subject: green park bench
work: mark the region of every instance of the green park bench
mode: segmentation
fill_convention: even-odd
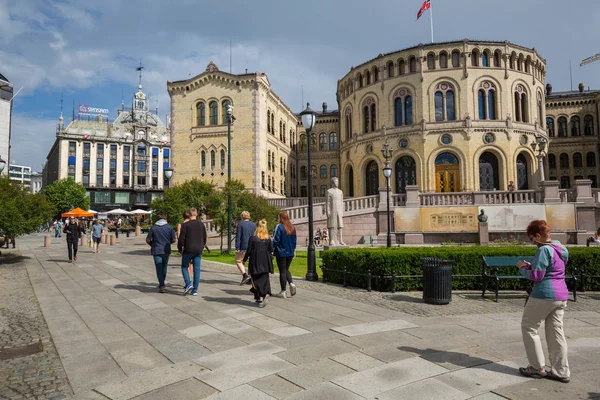
[[[535,257],[529,256],[525,257],[505,256],[482,256],[482,284],[483,286],[482,297],[485,297],[485,293],[487,288],[488,282],[493,281],[495,282],[495,301],[498,302],[498,298],[499,284],[500,280],[519,279],[527,279],[518,272],[514,274],[518,260],[532,262]],[[577,300],[577,279],[574,270],[570,272],[567,269],[566,274],[566,279],[572,280],[572,289],[574,302]]]

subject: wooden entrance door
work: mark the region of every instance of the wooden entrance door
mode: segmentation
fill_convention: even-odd
[[[459,164],[439,164],[435,165],[436,177],[436,192],[460,192],[460,171]]]

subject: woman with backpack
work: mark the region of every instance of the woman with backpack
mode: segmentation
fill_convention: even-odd
[[[279,215],[279,223],[275,229],[273,241],[277,265],[280,275],[280,281],[281,291],[275,296],[283,298],[287,298],[286,291],[286,286],[289,282],[291,296],[296,295],[296,287],[293,281],[289,268],[296,254],[296,244],[297,240],[295,227],[290,220],[286,211],[281,211]]]

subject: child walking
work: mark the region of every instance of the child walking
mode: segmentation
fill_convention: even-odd
[[[244,263],[249,260],[248,269],[251,278],[252,288],[256,302],[259,308],[265,307],[271,294],[269,275],[274,273],[274,269],[272,260],[274,248],[268,233],[266,220],[263,219],[258,222],[256,231],[254,236],[250,237],[245,255],[243,261]]]

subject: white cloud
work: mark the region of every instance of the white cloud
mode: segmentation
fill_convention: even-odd
[[[40,172],[42,168],[41,164],[46,160],[46,157],[54,142],[56,129],[58,121],[56,120],[38,118],[30,114],[13,112],[12,121],[11,144],[11,163],[21,165],[31,166],[32,170]]]

